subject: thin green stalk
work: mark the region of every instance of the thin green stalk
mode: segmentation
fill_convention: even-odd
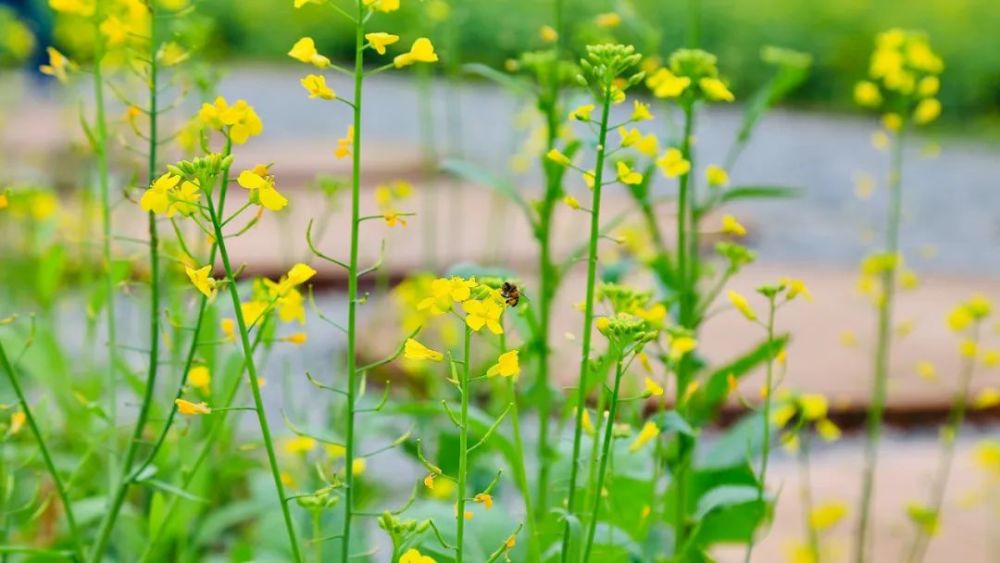
[[[538,355],[538,363],[536,384],[540,389],[538,408],[539,424],[539,439],[537,445],[538,470],[536,502],[537,517],[542,518],[548,509],[548,496],[550,463],[549,428],[551,416],[551,394],[549,390],[549,339],[552,302],[557,282],[554,276],[555,266],[552,261],[551,246],[552,216],[561,191],[560,173],[542,156],[542,165],[546,175],[546,190],[540,211],[538,237],[540,246],[539,263],[539,324],[535,350]],[[554,0],[554,28],[557,34],[547,101],[545,105],[546,121],[546,153],[556,147],[561,119],[559,114],[560,82],[558,76],[558,67],[563,47],[563,0]]]
[[[766,480],[771,448],[771,418],[775,356],[772,352],[767,359],[766,368],[765,392],[761,425],[762,429],[762,448],[760,469],[758,475],[758,492],[757,501],[759,505],[763,506],[764,495],[766,490]],[[769,312],[766,326],[767,334],[767,341],[770,345],[774,340],[774,324],[776,308],[775,295],[769,295]],[[744,563],[750,563],[756,540],[756,528],[751,528],[744,560]]]
[[[181,398],[200,343],[201,330],[209,300],[207,296],[201,295],[193,331],[177,391],[174,397],[175,401],[171,404],[171,408],[166,420],[145,461],[139,465],[131,473],[131,480],[141,474],[153,461],[166,440],[177,414],[176,400]],[[229,180],[230,166],[223,168],[220,194],[219,215],[225,214],[223,208]],[[215,264],[218,247],[217,243],[213,238],[207,264]],[[232,142],[228,135],[223,153],[223,159],[231,154]]]
[[[575,502],[582,436],[582,418],[585,407],[587,386],[589,381],[589,370],[594,310],[594,299],[597,259],[597,244],[600,232],[600,214],[603,172],[605,162],[609,115],[611,102],[611,91],[609,85],[602,85],[602,114],[599,133],[595,169],[595,178],[591,206],[591,219],[588,249],[588,263],[584,318],[582,333],[582,353],[577,388],[575,423],[567,505],[568,517],[575,515]],[[564,526],[560,559],[562,563],[567,561],[570,539],[570,524],[568,518]]]
[[[863,563],[868,560],[874,547],[874,538],[870,537],[871,508],[873,503],[875,474],[878,460],[878,448],[881,436],[887,392],[887,385],[892,339],[892,328],[895,290],[898,268],[894,261],[882,274],[881,287],[882,293],[878,303],[877,335],[871,407],[868,414],[866,428],[865,464],[862,480],[862,490],[859,503],[859,517],[856,533],[857,541],[853,558],[856,563]],[[889,184],[890,197],[885,238],[885,253],[895,258],[898,254],[902,203],[901,180],[905,122],[893,142]]]
[[[589,526],[583,557],[584,563],[589,563],[593,546],[597,523],[602,497],[601,493],[603,489],[609,457],[611,453],[614,424],[618,403],[620,385],[623,374],[622,354],[618,351],[615,379],[609,409],[608,417],[605,428],[597,478]]]
[[[697,281],[688,271],[698,271],[689,265],[689,260],[696,262],[698,258],[697,249],[691,249],[687,234],[693,226],[688,223],[691,215],[690,172],[680,177],[677,210],[677,276],[680,281],[678,290],[680,321],[681,326],[697,333],[697,324],[695,312],[696,306],[695,298]],[[675,525],[675,546],[685,545],[687,533],[687,490],[688,482],[687,473],[696,441],[694,437],[681,433],[678,438],[680,453],[680,458],[673,473],[676,484]],[[685,394],[690,382],[692,368],[690,357],[686,355],[678,362],[677,375],[676,403],[678,411],[683,411]],[[691,139],[694,127],[694,113],[693,102],[689,101],[684,108],[684,133],[681,149],[684,158],[693,164]]]
[[[688,28],[687,47],[693,49],[699,47],[701,42],[701,0],[688,0],[688,15],[689,19]]]
[[[38,445],[38,450],[49,473],[59,496],[65,512],[68,528],[72,538],[76,559],[82,561],[82,548],[80,535],[66,488],[53,462],[47,446],[26,398],[17,375],[7,356],[2,343],[0,343],[0,366],[7,375],[13,389],[19,401],[27,423]]]
[[[104,55],[104,37],[100,30],[101,18],[95,14],[94,21],[95,29],[93,79],[95,106],[95,144],[101,205],[102,241],[102,259],[106,270],[104,280],[104,293],[107,330],[108,364],[106,368],[106,392],[109,399],[107,410],[108,422],[112,432],[112,439],[108,441],[109,468],[115,467],[117,463],[118,442],[117,437],[117,421],[118,417],[117,396],[118,345],[114,298],[114,286],[112,262],[112,212],[107,150],[108,138],[104,91],[102,62]],[[109,484],[113,485],[116,477],[113,471],[108,470]],[[97,2],[98,12],[102,2]]]
[[[239,332],[256,412],[272,475],[275,485],[294,561],[301,562],[302,558],[294,528],[294,524],[289,509],[278,465],[273,442],[262,399],[256,366],[253,357],[253,348],[249,339],[249,331],[242,310],[239,293],[221,225],[221,219],[217,213],[210,196],[207,200],[209,214],[214,228],[215,236],[225,271],[230,295]]]
[[[347,391],[347,416],[345,438],[345,460],[344,519],[341,543],[341,560],[347,562],[350,558],[351,527],[354,508],[354,484],[353,467],[355,439],[354,433],[357,382],[356,349],[357,338],[356,319],[357,315],[360,197],[361,163],[362,100],[364,72],[363,64],[364,34],[364,4],[357,2],[356,45],[354,79],[352,177],[351,214],[351,243],[348,276],[347,371],[348,378]]]
[[[101,522],[90,557],[91,562],[99,561],[103,556],[133,477],[131,470],[140,445],[153,401],[159,365],[161,282],[160,278],[159,239],[155,212],[149,211],[147,216],[150,258],[150,330],[149,363],[143,396],[138,416],[117,476],[117,482],[107,511]],[[149,3],[150,12],[149,63],[148,89],[149,103],[149,118],[147,170],[147,180],[151,184],[155,176],[157,164],[158,134],[158,67],[156,57],[158,48],[156,3]]]
[[[316,563],[323,563],[323,549],[322,534],[321,517],[322,515],[320,510],[311,510],[312,532],[312,542],[314,550],[314,556]]]
[[[515,479],[523,497],[525,512],[526,525],[529,537],[529,549],[533,561],[541,561],[541,550],[537,534],[536,522],[530,488],[528,482],[524,458],[524,448],[519,417],[518,399],[516,390],[514,377],[508,377],[507,382],[507,388],[509,400],[511,407],[510,413],[514,443],[514,457],[512,463]],[[501,354],[507,351],[505,333],[500,335]]]
[[[461,406],[460,419],[458,483],[458,495],[456,515],[456,563],[462,563],[464,548],[464,531],[468,465],[468,415],[470,388],[469,388],[471,356],[471,337],[472,331],[470,327],[465,326],[463,363],[460,382]]]
[[[800,501],[802,505],[802,516],[808,540],[808,547],[814,563],[820,563],[821,554],[818,531],[812,524],[811,517],[813,510],[813,502],[811,484],[811,474],[809,452],[810,438],[807,434],[803,434],[800,439],[801,443],[798,454],[799,488]]]
[[[944,497],[953,463],[957,433],[964,421],[968,405],[970,385],[975,371],[976,359],[975,354],[964,356],[959,383],[959,388],[955,395],[949,414],[948,421],[942,432],[941,445],[942,450],[939,465],[931,486],[931,500],[928,508],[939,520]],[[916,534],[907,558],[908,563],[920,563],[925,557],[932,536],[927,533],[924,527],[916,526]],[[978,347],[980,328],[977,324],[971,341]]]
[[[246,367],[246,358],[233,378],[230,386],[224,394],[223,409],[215,409],[219,414],[213,414],[213,424],[199,451],[190,464],[182,474],[180,488],[185,491],[195,477],[202,464],[212,451],[216,440],[225,426],[230,409],[239,390]],[[150,536],[144,551],[138,559],[140,563],[147,561],[152,556],[152,551],[166,530],[179,503],[184,498],[179,495],[172,495],[164,511],[164,515],[159,526]],[[258,330],[252,348],[255,353],[263,339],[263,335],[267,332],[266,327],[262,325]]]

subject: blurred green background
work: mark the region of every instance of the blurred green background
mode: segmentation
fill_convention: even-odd
[[[850,109],[853,83],[865,74],[874,34],[892,26],[924,30],[947,63],[941,95],[948,119],[973,120],[1000,130],[1000,34],[989,31],[1000,29],[1000,0],[605,0],[566,0],[567,14],[575,45],[609,34],[649,52],[656,47],[645,26],[655,27],[662,36],[658,50],[662,56],[685,44],[692,6],[700,10],[701,46],[719,55],[721,68],[738,92],[749,93],[762,79],[763,64],[758,55],[764,45],[788,47],[813,54],[815,67],[806,84],[794,93],[793,103],[824,109]],[[283,57],[289,46],[304,32],[313,35],[322,50],[345,56],[353,40],[346,29],[331,26],[322,6],[291,9],[291,0],[211,0],[202,7],[220,23],[209,47],[217,54],[238,58],[273,59]],[[552,0],[451,0],[449,17],[462,23],[455,41],[463,59],[498,66],[521,51],[540,47],[539,26],[552,23]],[[382,18],[387,31],[424,29],[433,36],[433,23],[427,14],[437,9],[433,0],[421,2],[410,0],[397,15]],[[615,10],[624,16],[621,26],[609,31],[601,30],[592,22],[595,14]],[[450,47],[447,38],[434,37],[443,53]]]
[[[565,0],[571,46],[577,50],[584,43],[611,39],[635,44],[643,53],[664,55],[686,44],[694,11],[698,11],[700,45],[720,56],[720,66],[739,96],[749,94],[765,75],[759,53],[762,46],[775,45],[811,53],[815,67],[805,85],[793,93],[792,104],[826,110],[850,110],[853,83],[864,75],[874,35],[881,30],[895,26],[926,31],[946,63],[941,96],[945,109],[944,124],[1000,133],[1000,34],[990,31],[1000,29],[1000,0]],[[390,32],[403,30],[403,44],[422,34],[433,38],[445,62],[456,60],[482,62],[498,67],[522,51],[541,48],[540,26],[553,23],[553,0],[406,0],[398,13],[377,16],[373,25]],[[198,11],[206,15],[201,35],[209,55],[221,61],[283,61],[288,48],[302,35],[314,36],[322,52],[346,59],[354,37],[328,6],[309,4],[297,11],[290,0],[199,0]],[[624,16],[621,26],[610,30],[596,27],[594,15],[612,10]],[[459,25],[440,26],[444,17]]]

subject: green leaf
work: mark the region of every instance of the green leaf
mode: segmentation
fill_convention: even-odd
[[[789,340],[789,335],[785,334],[777,337],[772,340],[765,340],[743,355],[714,370],[708,377],[702,389],[691,397],[689,404],[690,413],[689,417],[694,426],[700,426],[712,418],[717,410],[728,397],[730,385],[729,381],[730,375],[738,380],[752,370],[778,354],[787,344]]]
[[[47,306],[52,304],[66,268],[66,251],[63,245],[52,245],[42,256],[38,268],[36,279],[36,290],[39,301]]]
[[[530,222],[534,224],[534,213],[531,207],[523,197],[516,186],[508,180],[501,177],[485,169],[479,165],[466,160],[458,159],[446,159],[440,164],[441,169],[473,183],[490,189],[512,201],[521,208]]]
[[[681,414],[673,410],[658,413],[651,418],[657,424],[661,431],[670,432],[674,432],[691,436],[695,436],[697,431],[687,422]]]
[[[798,197],[802,191],[800,188],[783,186],[740,186],[727,189],[720,197],[720,202],[730,202],[738,200],[751,199],[774,199]]]
[[[758,488],[742,485],[723,485],[710,490],[699,499],[697,508],[695,512],[695,519],[702,520],[713,511],[726,508],[751,501],[757,500],[759,493]]]
[[[177,486],[155,479],[145,479],[147,480],[137,481],[137,483],[149,485],[154,488],[162,490],[192,501],[207,504],[208,500],[204,498],[194,495]]]
[[[719,438],[712,443],[700,456],[696,463],[700,468],[709,469],[729,468],[740,464],[745,465],[761,451],[763,440],[762,429],[763,413],[755,412],[748,415],[730,428]]]
[[[166,516],[166,505],[165,498],[162,492],[158,491],[153,494],[150,505],[148,524],[148,533],[151,538],[156,533],[163,524]]]
[[[483,78],[511,91],[520,94],[532,94],[532,88],[529,83],[513,75],[502,72],[487,65],[479,63],[469,63],[461,66],[466,73]]]

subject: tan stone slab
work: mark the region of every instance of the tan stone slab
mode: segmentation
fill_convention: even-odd
[[[945,562],[984,563],[997,561],[998,548],[996,529],[997,491],[995,482],[990,486],[973,461],[973,439],[959,441],[943,508],[940,533],[930,544],[925,561],[929,563]],[[877,478],[873,518],[875,543],[873,562],[904,561],[905,551],[912,539],[913,529],[906,516],[906,506],[913,502],[927,503],[929,496],[928,489],[939,460],[937,441],[930,436],[916,439],[891,438],[884,443]],[[849,513],[841,523],[824,535],[824,563],[849,562],[854,545],[855,503],[860,493],[860,482],[863,463],[863,447],[860,439],[851,439],[814,452],[811,467],[811,480],[815,502],[844,501],[849,507]],[[792,560],[788,557],[789,544],[804,539],[804,531],[798,466],[787,454],[779,453],[769,473],[769,490],[780,492],[774,525],[754,551],[753,562],[768,563]],[[721,563],[743,562],[744,551],[741,547],[722,547],[715,554]]]

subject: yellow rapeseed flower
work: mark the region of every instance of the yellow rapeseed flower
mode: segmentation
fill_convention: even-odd
[[[470,299],[463,303],[463,307],[466,312],[466,323],[468,327],[477,332],[485,326],[494,334],[499,335],[503,333],[503,329],[500,320],[504,307],[492,299],[484,300],[474,300]]]
[[[18,433],[23,427],[26,421],[26,416],[25,412],[19,410],[15,412],[11,415],[10,422],[9,430],[8,431],[10,435],[14,435]]]
[[[664,395],[664,388],[650,377],[646,376],[644,380],[644,384],[645,390],[644,395],[649,396],[656,397]]]
[[[567,156],[559,150],[554,148],[546,153],[546,158],[562,166],[569,166],[571,163],[571,161],[568,156]]]
[[[847,513],[847,505],[841,501],[833,501],[816,505],[809,514],[809,522],[811,527],[817,531],[823,531],[831,528],[843,520]]]
[[[635,452],[642,448],[645,445],[656,438],[661,433],[659,428],[653,421],[647,421],[643,426],[638,434],[629,447],[629,452]]]
[[[724,234],[740,237],[746,236],[747,232],[746,228],[731,214],[725,214],[722,218],[721,232]]]
[[[986,388],[979,392],[972,401],[972,408],[979,410],[991,409],[1000,404],[1000,390],[993,388]]]
[[[87,17],[94,15],[96,8],[96,0],[49,0],[49,7],[53,10],[57,12]]]
[[[630,168],[628,164],[623,161],[618,161],[616,165],[617,177],[620,182],[629,185],[637,185],[643,182],[643,177],[641,173]]]
[[[429,556],[421,554],[419,550],[415,548],[411,548],[404,552],[397,563],[436,563],[436,560]]]
[[[386,47],[399,41],[399,36],[397,35],[382,32],[366,33],[365,38],[376,52],[383,56],[386,52]]]
[[[211,410],[206,403],[202,402],[198,403],[194,403],[183,399],[176,399],[175,402],[178,412],[183,415],[190,416],[210,414]]]
[[[595,109],[595,104],[585,104],[576,108],[569,113],[568,118],[572,120],[585,121],[591,121],[593,112]]]
[[[307,453],[315,448],[318,442],[313,438],[306,436],[296,436],[285,440],[284,449],[288,454],[303,454]]]
[[[207,265],[197,269],[185,267],[185,270],[192,284],[204,295],[210,299],[215,297],[217,281],[210,275],[213,269],[213,265]]]
[[[399,10],[400,6],[400,0],[363,0],[363,4],[366,6],[372,7],[376,10],[387,13]]]
[[[439,60],[432,43],[428,38],[420,37],[412,44],[409,52],[396,56],[394,60],[394,64],[396,68],[401,68],[416,63],[433,63]]]
[[[757,319],[757,316],[754,310],[752,309],[747,300],[743,295],[735,291],[731,290],[727,292],[727,296],[732,305],[744,315],[749,320],[753,321]]]
[[[927,98],[920,101],[914,110],[913,117],[914,121],[918,124],[926,124],[932,122],[940,115],[942,107],[940,101],[934,98]]]
[[[498,375],[505,377],[516,377],[520,372],[518,350],[512,350],[501,354],[498,358],[497,363],[489,368],[486,375],[490,377]]]
[[[715,187],[721,187],[726,186],[729,182],[728,172],[722,167],[715,165],[708,165],[705,171],[706,179],[709,185]]]
[[[678,361],[682,358],[689,352],[697,348],[698,343],[696,339],[685,336],[680,336],[672,339],[670,343],[669,356],[671,360]]]
[[[330,61],[328,57],[319,54],[316,48],[314,40],[310,37],[302,37],[296,42],[288,53],[289,56],[301,62],[315,66],[318,68],[326,68],[330,66]]]
[[[55,77],[59,82],[66,83],[68,80],[68,72],[76,68],[75,64],[58,50],[52,47],[48,47],[47,51],[49,58],[49,64],[44,64],[39,67],[39,71],[43,74]]]
[[[604,28],[613,28],[621,25],[622,19],[619,14],[612,12],[602,13],[597,15],[594,20],[597,26]]]
[[[263,175],[256,169],[241,172],[237,179],[238,184],[242,187],[250,191],[250,201],[256,204],[273,211],[279,211],[288,205],[288,200],[276,189],[274,178],[271,174]]]
[[[725,84],[720,79],[716,78],[707,77],[699,79],[699,85],[706,98],[711,101],[721,101],[730,102],[734,101],[735,97]]]
[[[633,102],[633,111],[631,115],[631,121],[641,121],[652,120],[654,117],[649,108],[649,105],[636,100]]]
[[[854,88],[854,99],[857,104],[861,106],[874,108],[879,106],[882,102],[882,95],[877,85],[870,81],[859,81]]]
[[[336,95],[335,91],[328,87],[325,76],[315,74],[311,74],[302,78],[300,82],[303,87],[309,94],[309,98],[317,98],[329,100],[335,99]]]
[[[679,77],[666,68],[660,68],[653,73],[647,80],[647,87],[652,91],[654,96],[658,98],[674,98],[679,96],[691,85],[691,79],[688,77]]]
[[[474,502],[483,504],[487,510],[491,509],[493,505],[493,499],[491,495],[487,493],[479,493],[474,496],[473,500]]]
[[[548,25],[543,25],[539,31],[539,35],[542,40],[547,43],[555,43],[558,39],[558,32],[552,27]]]
[[[443,361],[443,353],[431,349],[412,338],[408,338],[404,345],[404,357],[413,360]]]
[[[187,382],[192,386],[198,389],[204,394],[209,394],[211,389],[211,377],[210,370],[205,366],[195,366],[189,370],[187,377]]]
[[[668,148],[656,162],[656,164],[664,175],[669,178],[675,178],[688,173],[691,167],[690,162],[684,158],[682,151],[676,148]]]

